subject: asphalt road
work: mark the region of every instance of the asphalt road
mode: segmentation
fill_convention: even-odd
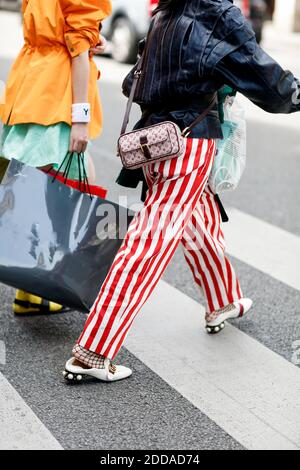
[[[49,317],[15,318],[11,312],[14,290],[0,284],[1,313],[0,318],[0,340],[4,341],[6,352],[6,363],[0,366],[0,370],[64,449],[242,449],[242,445],[150,369],[123,347],[118,359],[119,363],[128,363],[134,368],[134,374],[131,380],[113,385],[100,384],[92,381],[79,387],[66,385],[60,375],[61,369],[73,343],[83,325],[85,316],[77,312]],[[268,120],[251,107],[248,125],[248,162],[246,172],[238,191],[223,198],[228,208],[232,207],[283,229],[293,235],[300,236],[299,204],[300,200],[300,168],[299,117],[272,117]],[[252,313],[235,326],[288,361],[292,361],[294,343],[300,339],[300,291],[237,259],[233,259],[246,295],[254,299],[255,305]],[[101,59],[100,65],[103,69],[103,78],[100,87],[104,110],[105,128],[103,136],[94,143],[92,151],[96,165],[98,182],[109,188],[110,198],[118,202],[120,195],[127,195],[129,204],[139,200],[139,190],[125,190],[113,184],[121,165],[115,155],[115,145],[125,104],[120,91],[120,82],[129,67],[114,64],[108,59]],[[164,276],[165,281],[201,303],[201,298],[184,261],[182,254],[179,249]],[[0,58],[0,79],[4,80],[11,62],[10,58]],[[295,69],[300,70],[299,58],[295,57]],[[133,120],[138,116],[138,110],[134,109]],[[247,237],[253,237],[250,229]],[[285,53],[280,49],[278,56]]]

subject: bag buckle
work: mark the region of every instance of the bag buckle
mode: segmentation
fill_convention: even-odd
[[[140,147],[144,155],[147,159],[151,159],[151,155],[150,150],[148,144],[148,140],[147,136],[141,136],[140,139]]]
[[[139,145],[141,146],[140,147],[144,155],[147,159],[151,158],[150,151],[148,144],[144,143]]]

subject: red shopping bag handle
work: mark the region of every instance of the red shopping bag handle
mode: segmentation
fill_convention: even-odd
[[[57,171],[52,168],[46,172],[53,177],[52,182],[57,180],[63,183],[68,186],[90,195],[90,197],[95,196],[105,199],[107,195],[107,190],[99,186],[91,185],[89,184],[87,176],[85,169],[84,158],[84,153],[77,153],[79,175],[78,176],[78,180],[72,180],[68,178],[68,175],[71,167],[72,161],[75,152],[68,152],[66,156]],[[66,167],[61,175],[61,170],[66,162]]]
[[[57,176],[54,178],[57,180],[72,188],[80,191],[84,193],[88,193],[85,191],[83,187],[83,183],[76,180],[67,179],[67,180],[61,175],[56,175],[55,170],[51,170],[47,173],[51,176]],[[107,189],[104,188],[100,186],[94,185],[89,185],[90,195],[100,197],[98,198],[105,199],[107,196]]]
[[[83,152],[78,153],[76,152],[67,152],[67,153],[60,166],[53,177],[52,183],[57,178],[66,162],[66,165],[63,171],[62,175],[64,179],[64,184],[66,184],[68,179],[68,174],[69,174],[73,159],[75,154],[77,154],[78,168],[79,175],[78,176],[78,181],[81,185],[83,182],[83,191],[88,193],[92,199],[92,193],[91,195],[90,187],[86,173],[85,169],[84,156]],[[88,191],[85,191],[87,187]]]

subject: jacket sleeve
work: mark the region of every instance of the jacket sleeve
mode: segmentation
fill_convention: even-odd
[[[248,98],[255,104],[266,111],[272,113],[289,113],[300,111],[300,83],[291,72],[283,70],[281,66],[266,53],[257,43],[255,38],[251,38],[246,43],[223,58],[216,65],[213,72],[214,77],[219,81],[226,84],[237,90]]]
[[[96,46],[99,41],[99,29],[101,21],[111,14],[112,8],[110,0],[61,0],[63,12],[65,20],[65,41],[71,56],[74,57],[88,50],[92,47]]]

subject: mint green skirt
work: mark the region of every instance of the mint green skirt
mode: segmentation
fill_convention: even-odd
[[[4,125],[0,140],[0,156],[10,160],[13,158],[33,167],[42,167],[51,164],[58,170],[68,152],[71,127],[62,121],[57,124],[46,126],[35,124],[19,124],[11,126]],[[74,180],[78,179],[79,172],[77,158],[74,158],[69,173],[68,178]],[[85,166],[86,172],[88,175],[88,163],[87,165],[88,154],[85,152]]]

